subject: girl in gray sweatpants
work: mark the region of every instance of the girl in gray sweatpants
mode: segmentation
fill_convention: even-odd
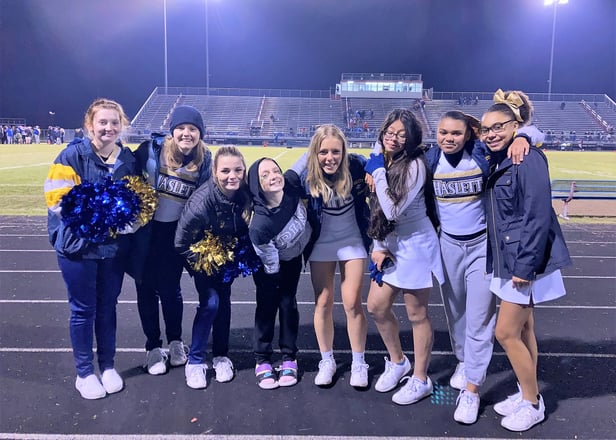
[[[486,271],[486,246],[487,242],[485,210],[483,198],[486,180],[490,170],[490,153],[486,146],[477,140],[475,129],[480,125],[475,118],[458,111],[449,111],[440,118],[437,134],[438,148],[429,149],[426,156],[433,174],[433,182],[441,227],[439,238],[446,281],[441,287],[442,296],[453,350],[458,360],[458,364],[449,384],[460,391],[453,420],[466,424],[472,424],[477,420],[479,405],[478,388],[484,383],[488,366],[492,356],[496,313],[496,297],[490,292],[490,278]],[[518,140],[518,147],[523,150],[527,140]]]

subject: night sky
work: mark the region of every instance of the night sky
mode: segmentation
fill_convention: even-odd
[[[334,87],[342,73],[422,73],[425,87],[440,91],[487,91],[516,88],[529,92],[547,92],[553,15],[553,8],[543,6],[543,0],[208,0],[210,87],[268,88],[326,90]],[[164,86],[163,0],[0,0],[0,117],[24,117],[29,124],[45,126],[51,122],[49,112],[55,112],[53,123],[69,128],[80,127],[87,105],[97,97],[109,97],[122,103],[131,119],[156,86]],[[616,100],[616,0],[570,0],[569,4],[558,7],[552,93],[606,93]],[[205,39],[205,0],[167,0],[168,86],[206,86]]]

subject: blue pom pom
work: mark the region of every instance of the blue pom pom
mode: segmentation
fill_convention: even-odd
[[[79,237],[97,244],[107,241],[116,231],[125,227],[136,220],[140,207],[140,200],[137,194],[127,187],[127,182],[123,180],[114,181],[109,177],[102,183],[85,182],[75,186],[63,197],[60,205],[62,221]]]
[[[225,264],[222,269],[223,278],[223,282],[227,283],[232,281],[239,276],[245,277],[249,276],[258,271],[261,266],[261,261],[257,256],[251,243],[247,235],[246,235],[239,238],[233,252],[235,257],[233,261]]]

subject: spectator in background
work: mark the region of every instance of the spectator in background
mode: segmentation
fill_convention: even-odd
[[[480,132],[483,140],[492,152],[496,167],[487,181],[488,256],[487,271],[492,273],[491,289],[501,300],[495,331],[496,338],[504,349],[518,381],[519,392],[496,404],[494,408],[497,413],[504,416],[500,424],[510,431],[525,431],[544,420],[545,408],[543,398],[539,393],[537,378],[538,349],[534,329],[534,305],[559,298],[566,294],[560,270],[572,263],[551,201],[551,192],[547,159],[539,149],[531,148],[530,153],[520,165],[513,165],[507,154],[519,125],[529,123],[531,115],[530,103],[525,95],[517,92],[499,92],[495,96],[495,102],[482,117]]]
[[[34,142],[35,144],[39,144],[40,142],[40,135],[41,133],[40,128],[37,124],[33,129]]]
[[[6,129],[6,138],[7,144],[13,144],[14,142],[14,127],[9,125]]]

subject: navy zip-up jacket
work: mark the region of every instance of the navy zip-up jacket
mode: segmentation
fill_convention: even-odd
[[[489,177],[487,183],[486,212],[488,227],[488,240],[487,273],[493,272],[494,276],[504,279],[511,279],[513,275],[526,280],[534,280],[538,275],[555,271],[571,264],[569,253],[551,201],[551,190],[547,159],[539,149],[532,147],[521,164],[513,165],[511,159],[504,158],[497,169]]]

